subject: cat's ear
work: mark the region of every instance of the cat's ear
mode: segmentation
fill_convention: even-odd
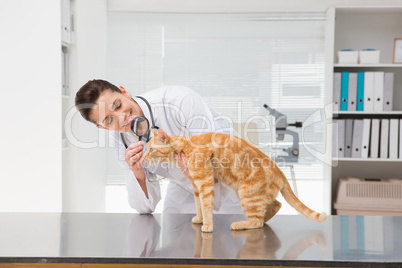
[[[152,128],[151,127],[152,134],[153,132],[154,137],[158,136],[158,132],[157,132]]]
[[[159,140],[165,144],[167,144],[169,140],[169,136],[161,129],[158,129],[158,132]]]

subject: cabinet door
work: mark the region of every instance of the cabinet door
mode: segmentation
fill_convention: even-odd
[[[61,0],[61,36],[62,42],[69,44],[71,43],[71,7],[70,0]]]

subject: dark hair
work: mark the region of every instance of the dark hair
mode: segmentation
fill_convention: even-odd
[[[86,84],[82,86],[76,94],[75,101],[75,105],[77,109],[85,120],[98,124],[90,119],[90,115],[93,108],[96,104],[101,93],[106,90],[110,90],[113,92],[122,92],[119,88],[105,80],[90,80]]]

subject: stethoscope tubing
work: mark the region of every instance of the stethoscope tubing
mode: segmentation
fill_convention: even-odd
[[[142,99],[146,104],[148,108],[150,113],[151,121],[152,125],[151,128],[156,129],[160,129],[155,124],[153,115],[151,107],[149,103],[144,97],[140,96],[135,96],[138,98]],[[128,146],[128,144],[127,146],[123,133],[120,133],[120,136],[124,145],[127,150]],[[149,129],[146,133],[146,134],[142,136],[139,136],[139,140],[143,140],[142,139],[143,136],[147,135],[148,138],[149,136],[150,127]]]

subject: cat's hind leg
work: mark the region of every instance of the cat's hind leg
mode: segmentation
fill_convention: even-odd
[[[267,205],[265,213],[264,222],[266,222],[270,220],[280,209],[282,205],[279,201],[275,200],[273,202]]]
[[[268,205],[267,200],[263,193],[258,194],[254,191],[250,191],[249,185],[245,184],[239,188],[238,193],[239,198],[241,202],[242,207],[248,220],[246,221],[241,221],[232,223],[231,228],[233,230],[251,229],[258,228],[262,227],[264,224],[265,212]]]

